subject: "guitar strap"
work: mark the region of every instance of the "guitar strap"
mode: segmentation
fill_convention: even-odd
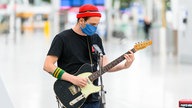
[[[91,66],[91,70],[93,73],[93,66],[94,66],[92,58],[91,45],[92,41],[91,43],[91,36],[90,39],[88,35],[87,38],[87,43],[89,56]]]

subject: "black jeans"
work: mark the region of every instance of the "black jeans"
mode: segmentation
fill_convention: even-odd
[[[100,108],[100,102],[98,101],[96,102],[86,102],[80,107],[83,108]]]

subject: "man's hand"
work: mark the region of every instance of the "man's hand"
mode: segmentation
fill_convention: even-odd
[[[125,64],[124,65],[124,69],[129,68],[133,62],[135,58],[134,55],[134,54],[131,50],[130,52],[129,50],[130,54],[125,54],[124,56],[126,60]]]
[[[88,80],[89,79],[78,76],[73,76],[71,81],[73,84],[78,86],[81,87],[81,88],[86,86],[88,81]]]

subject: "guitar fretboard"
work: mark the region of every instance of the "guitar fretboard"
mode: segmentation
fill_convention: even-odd
[[[102,68],[101,72],[99,71],[97,71],[93,73],[89,76],[90,81],[92,81],[92,82],[100,76],[104,74],[104,73],[108,71],[115,66],[124,60],[125,58],[124,59],[124,54],[130,54],[129,50],[128,52],[125,53],[119,57],[108,64]],[[136,51],[134,48],[130,50],[133,52],[134,54]]]

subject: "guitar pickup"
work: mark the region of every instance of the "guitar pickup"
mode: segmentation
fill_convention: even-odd
[[[71,86],[68,88],[72,95],[74,95],[81,91],[81,89],[77,86],[71,85],[73,86]]]

